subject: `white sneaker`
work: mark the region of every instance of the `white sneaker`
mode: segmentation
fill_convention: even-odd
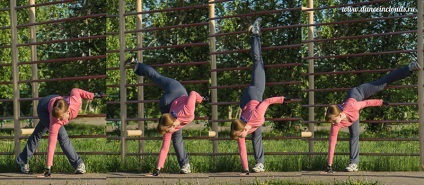
[[[82,174],[86,173],[85,164],[84,163],[80,163],[76,169],[75,172],[75,174]]]
[[[253,34],[255,34],[259,35],[260,33],[260,23],[262,19],[260,16],[259,18],[258,18],[250,25],[248,29],[250,33],[251,32]]]
[[[255,165],[256,166],[252,168],[254,172],[259,173],[260,172],[264,172],[265,171],[264,166],[262,163],[258,163]]]
[[[415,71],[421,69],[421,66],[416,62],[410,62],[408,65],[409,70],[411,71]]]
[[[128,58],[127,59],[124,64],[126,65],[129,64],[133,64],[137,62],[135,57],[131,56]]]
[[[186,165],[185,163],[181,169],[180,170],[181,175],[182,174],[186,174],[191,173],[190,165],[188,162]]]
[[[27,173],[25,174],[29,173],[30,169],[29,164],[25,164],[20,158],[19,155],[16,159],[16,163],[21,166],[20,167],[22,173]]]
[[[358,171],[358,165],[353,163],[351,163],[344,169],[348,172],[354,172]]]

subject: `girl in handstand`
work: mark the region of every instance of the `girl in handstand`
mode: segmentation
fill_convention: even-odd
[[[278,103],[282,104],[284,100],[290,100],[282,96],[269,98],[262,101],[265,88],[265,72],[262,58],[260,40],[259,34],[260,30],[260,24],[261,18],[259,18],[254,21],[249,30],[252,32],[251,47],[251,52],[253,56],[254,63],[252,73],[252,80],[248,88],[242,94],[240,102],[240,107],[242,111],[240,119],[236,119],[232,121],[230,135],[232,139],[237,139],[243,171],[240,175],[249,175],[249,171],[245,139],[246,135],[252,134],[252,141],[256,163],[255,167],[252,169],[256,172],[261,172],[265,171],[264,166],[264,153],[262,141],[262,134],[261,127],[265,120],[264,115],[269,105]]]

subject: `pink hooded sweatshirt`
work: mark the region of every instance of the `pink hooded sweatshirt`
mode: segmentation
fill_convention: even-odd
[[[246,122],[247,120],[247,125],[251,126],[252,127],[248,132],[248,134],[253,133],[258,127],[262,126],[265,121],[265,117],[264,116],[269,105],[274,104],[281,104],[285,101],[283,96],[279,97],[276,97],[268,98],[261,102],[259,102],[256,100],[252,100],[247,103],[243,108],[242,111],[241,116]],[[238,144],[241,162],[244,170],[249,169],[248,166],[247,153],[245,141],[245,138],[239,138],[238,140]]]
[[[178,120],[180,121],[180,125],[176,127],[175,128],[174,132],[175,132],[181,129],[185,126],[193,121],[194,120],[195,102],[200,103],[203,101],[203,97],[195,91],[191,91],[189,95],[190,96],[181,96],[173,101],[170,108],[170,114],[173,110],[176,115]],[[174,133],[167,133],[163,135],[163,141],[159,156],[159,157],[157,165],[158,168],[163,168],[166,159],[168,154],[172,135]]]
[[[345,113],[348,120],[349,121],[343,120],[339,123],[341,124],[332,124],[331,127],[329,140],[328,159],[328,165],[332,165],[334,154],[335,148],[337,141],[337,136],[340,129],[342,128],[351,126],[355,121],[359,119],[359,111],[362,109],[366,107],[373,106],[379,106],[383,105],[383,100],[381,99],[373,99],[361,101],[358,101],[353,98],[349,98],[348,100],[344,102],[341,106],[343,109],[343,113]]]
[[[47,166],[52,166],[53,164],[53,158],[58,136],[58,132],[60,128],[61,127],[69,123],[69,121],[77,117],[77,116],[82,104],[82,98],[86,99],[91,100],[95,97],[93,93],[76,88],[73,88],[71,92],[69,97],[64,97],[60,96],[53,98],[49,101],[48,108],[48,110],[50,114],[50,121],[48,141],[47,164]],[[53,117],[52,114],[53,105],[55,101],[60,99],[64,99],[68,101],[69,103],[69,114],[70,112],[69,120],[57,120],[59,119]]]

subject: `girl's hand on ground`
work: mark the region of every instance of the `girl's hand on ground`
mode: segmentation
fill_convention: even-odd
[[[333,168],[332,170],[332,166],[327,166],[327,167],[326,171],[319,173],[322,174],[327,174],[334,173]]]
[[[46,169],[44,173],[45,174],[43,174],[39,176],[36,177],[38,178],[51,177],[51,169]]]
[[[160,170],[159,169],[155,169],[155,171],[151,174],[145,175],[148,176],[158,176],[160,172]]]
[[[248,170],[244,170],[243,172],[238,175],[242,176],[246,176],[249,175],[249,171]]]

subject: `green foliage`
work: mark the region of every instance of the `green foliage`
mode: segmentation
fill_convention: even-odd
[[[94,39],[75,42],[60,43],[51,45],[40,46],[41,59],[50,59],[69,58],[87,56],[96,56],[105,55],[106,49],[106,39]],[[99,17],[97,18],[87,19],[63,23],[59,26],[45,25],[45,32],[53,35],[40,34],[39,40],[57,40],[69,38],[74,38],[101,35],[105,34],[104,26],[106,17]],[[94,59],[92,60],[83,60],[61,63],[47,63],[39,67],[43,77],[52,78],[61,78],[87,76],[105,75],[106,70],[105,59]],[[69,94],[70,88],[75,87],[94,92],[102,91],[106,92],[105,82],[104,79],[92,79],[90,80],[68,81],[64,81],[60,83],[41,83],[39,88],[47,90],[39,93],[43,95],[54,94]],[[70,4],[67,6],[58,6],[62,11],[56,16],[63,17],[75,17],[93,14],[105,13],[101,1],[85,1],[81,3]]]
[[[410,34],[396,34],[388,36],[372,36],[364,38],[339,40],[314,43],[314,52],[316,56],[333,56],[349,54],[373,53],[402,50],[410,50],[416,48],[416,37],[414,32]],[[337,58],[315,59],[315,72],[344,71],[372,70],[377,69],[394,69],[402,67],[412,61],[417,61],[416,53],[404,53],[400,54],[386,54],[372,55],[360,57],[347,57]],[[371,21],[325,25],[315,27],[315,39],[338,38],[352,36],[375,34],[411,30],[416,29],[417,24],[415,20],[410,18],[398,18],[396,19],[388,19],[375,21]],[[315,88],[323,89],[330,88],[351,88],[364,83],[374,81],[384,76],[387,72],[373,73],[363,72],[365,73],[330,75],[319,75],[315,76]],[[340,22],[351,20],[367,19],[396,16],[411,14],[402,12],[382,12],[362,13],[342,12],[340,8],[333,8],[314,12],[314,18],[316,23]],[[368,108],[361,111],[361,120],[402,120],[417,119],[416,106],[392,106],[383,108]],[[395,89],[387,89],[369,98],[382,99],[392,102],[416,102],[418,98],[416,89],[410,88],[399,88]],[[328,91],[319,91],[315,93],[315,104],[330,104],[341,103],[346,95],[346,91],[337,91],[329,93]],[[391,1],[376,4],[378,5],[363,5],[373,7],[416,7],[416,1],[403,2]],[[345,0],[337,1],[315,1],[314,7],[324,7],[351,3],[351,1]],[[416,84],[417,80],[414,75],[391,85]],[[384,126],[380,124],[371,123],[367,125],[367,130],[374,132],[380,132]],[[316,120],[323,120],[324,112],[324,108],[316,108],[315,115]],[[307,109],[304,109],[301,114],[304,119],[308,119],[308,114]],[[303,29],[303,39],[307,41],[307,27]],[[305,13],[302,17],[302,22],[307,23],[307,16]],[[306,45],[302,52],[305,57],[308,55]],[[301,104],[308,104],[306,97]],[[304,60],[305,64],[309,61]]]
[[[102,17],[73,21],[67,21],[59,23],[44,24],[35,26],[36,32],[36,41],[39,42],[101,35],[105,34],[104,26],[106,18]],[[106,44],[105,39],[93,39],[85,40],[37,45],[36,56],[35,60],[39,61],[88,56],[98,56],[105,55]],[[89,76],[104,75],[106,70],[104,59],[95,59],[91,60],[76,60],[67,62],[43,63],[37,65],[38,73],[38,79],[47,80],[53,78],[63,78]],[[47,21],[63,19],[101,13],[105,12],[101,1],[82,1],[66,4],[57,4],[35,8],[36,18],[36,22],[43,23]],[[96,79],[82,80],[65,80],[41,82],[38,84],[39,98],[50,94],[69,95],[70,90],[75,87],[94,92],[102,91],[106,92],[105,80],[101,78]],[[24,64],[31,61],[30,47],[26,46],[18,46],[19,76],[19,81],[28,80],[32,80],[33,76],[32,69],[35,65]],[[21,98],[32,98],[32,89],[33,83],[19,83],[20,95]],[[18,44],[26,44],[30,42],[29,27],[18,28]],[[17,25],[29,24],[29,12],[27,8],[17,10]],[[13,96],[11,85],[0,84],[0,99],[11,99]],[[0,49],[0,64],[11,64],[11,48]],[[8,66],[0,68],[0,81],[12,81],[12,68]],[[5,46],[10,45],[10,30],[0,29],[0,44]],[[12,115],[12,103],[4,102],[0,102],[0,111],[4,117]],[[32,101],[25,101],[21,102],[21,115],[32,115],[33,111],[31,105]],[[1,26],[10,26],[9,11],[0,11],[0,17],[3,21]],[[90,105],[97,109],[98,113],[105,107],[104,102],[99,104],[100,101],[93,101]],[[26,6],[28,2],[22,1],[17,1],[17,6]],[[3,4],[3,7],[9,7],[9,4]],[[37,1],[37,3],[43,3],[43,1]]]
[[[277,9],[276,7],[300,7],[299,2],[289,1],[233,1],[216,5],[216,15],[221,16],[241,14]],[[278,29],[262,32],[261,37],[261,42],[262,48],[268,47],[300,44],[301,40],[301,33],[300,28],[291,28],[289,29]],[[265,65],[300,62],[300,54],[297,47],[287,49],[275,49],[263,51],[262,55]],[[300,11],[283,11],[285,12],[262,15],[262,28],[300,24]],[[278,82],[301,81],[302,67],[277,67],[277,68],[266,68],[266,77],[267,83]],[[245,33],[243,34],[223,36],[217,38],[217,51],[228,51],[244,49],[250,50],[250,34]],[[221,55],[217,55],[217,68],[235,68],[248,66],[252,66],[253,62],[249,53],[234,53]],[[219,32],[223,33],[247,30],[248,26],[259,16],[244,16],[230,19],[224,19],[217,22],[217,28]],[[251,79],[251,69],[243,70],[227,71],[218,73],[218,85],[249,84]],[[268,85],[265,90],[264,99],[269,97],[278,96],[286,96],[292,98],[302,98],[301,89],[305,87],[298,85]],[[278,118],[283,117],[299,117],[301,110],[299,104],[284,104],[283,106],[279,105],[269,106],[266,117]],[[218,100],[224,102],[238,102],[245,87],[239,89],[229,88],[218,90]],[[273,127],[278,130],[283,130],[288,131],[292,122],[285,122],[281,121],[274,123]],[[220,119],[228,119],[228,106],[218,106]],[[236,112],[238,105],[231,106],[232,112]]]

